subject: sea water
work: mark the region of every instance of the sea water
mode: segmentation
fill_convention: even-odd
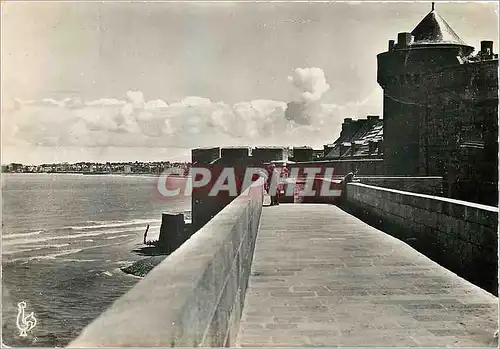
[[[2,294],[3,344],[9,346],[65,346],[80,333],[82,329],[101,313],[115,300],[129,290],[139,279],[124,273],[119,269],[145,257],[138,252],[141,247],[146,227],[149,223],[148,241],[158,238],[162,212],[180,212],[190,219],[190,197],[161,199],[157,191],[157,178],[142,176],[42,174],[2,174]],[[33,312],[38,324],[24,337],[20,337],[16,322],[18,304],[21,300],[27,303],[25,313]]]

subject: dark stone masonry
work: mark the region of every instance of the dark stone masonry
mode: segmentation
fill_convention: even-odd
[[[384,90],[383,112],[384,124],[384,163],[387,174],[400,175],[442,176],[448,196],[496,206],[498,198],[497,192],[498,172],[498,55],[493,53],[493,42],[481,41],[481,49],[477,55],[472,55],[474,48],[464,43],[439,14],[433,9],[415,28],[411,33],[399,33],[397,43],[390,41],[388,51],[378,55],[378,82]]]

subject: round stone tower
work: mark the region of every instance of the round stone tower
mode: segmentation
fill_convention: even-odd
[[[387,175],[409,175],[428,174],[422,163],[421,145],[422,135],[425,131],[425,118],[430,107],[427,96],[432,93],[436,93],[428,82],[432,80],[435,71],[443,67],[459,64],[474,51],[473,47],[464,43],[443,18],[435,11],[433,2],[432,9],[411,32],[402,32],[397,35],[397,42],[390,40],[388,46],[388,51],[378,54],[378,82],[384,91],[383,109],[384,129],[384,161]]]

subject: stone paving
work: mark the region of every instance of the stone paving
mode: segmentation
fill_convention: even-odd
[[[366,224],[334,206],[317,204],[283,204],[278,206],[264,207],[255,249],[255,253],[236,346],[277,346],[457,346],[474,347],[497,346],[493,339],[498,326],[498,298],[477,287],[440,266],[402,242]]]

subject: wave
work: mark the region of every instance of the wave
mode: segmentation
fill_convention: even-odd
[[[58,261],[65,262],[77,262],[81,263],[94,262],[98,262],[101,260],[93,259],[80,259],[62,258],[57,258]]]
[[[119,238],[123,238],[135,236],[132,234],[126,234],[124,235],[119,235],[108,237],[106,237],[106,240],[110,240]]]
[[[101,228],[108,228],[125,226],[132,225],[146,224],[157,223],[161,223],[161,219],[138,219],[126,222],[118,221],[86,221],[89,223],[105,223],[103,224],[90,225],[82,226],[70,226],[62,228],[61,229],[84,230],[94,229]]]
[[[20,260],[26,260],[30,261],[35,260],[40,260],[55,259],[60,256],[68,255],[73,254],[84,251],[82,250],[84,249],[80,248],[78,249],[74,249],[61,252],[57,253],[40,256],[36,256],[25,258],[20,258]]]
[[[21,261],[25,262],[39,260],[48,260],[69,261],[77,261],[81,262],[94,261],[102,261],[95,259],[90,260],[80,259],[62,259],[57,257],[74,254],[87,250],[106,247],[111,246],[122,245],[122,242],[107,244],[102,245],[85,247],[74,249],[64,251],[40,256],[23,257],[12,259],[5,262],[12,263]]]
[[[10,255],[20,253],[30,252],[38,250],[43,250],[41,249],[47,248],[45,246],[43,247],[39,247],[24,249],[15,250],[6,252],[7,251],[2,251],[2,255]]]
[[[30,244],[43,242],[55,240],[76,239],[84,237],[94,237],[102,235],[113,234],[117,234],[127,232],[139,232],[143,230],[143,228],[133,227],[132,228],[115,230],[104,230],[74,234],[63,235],[49,236],[32,239],[13,239],[3,242],[3,246],[14,246]],[[161,226],[155,225],[157,226],[150,226],[150,229],[157,229]]]
[[[36,235],[38,235],[43,232],[43,230],[39,230],[39,231],[30,232],[26,233],[14,233],[6,235],[2,235],[2,239],[14,239],[22,237],[26,237]]]
[[[75,226],[69,226],[61,228],[62,229],[81,230],[85,230],[103,228],[121,227],[122,226],[143,225],[147,224],[151,225],[157,223],[161,223],[162,219],[137,219],[125,222],[121,221],[88,221],[85,223],[91,223],[91,225]],[[189,210],[185,210],[183,211],[179,211],[174,213],[182,213],[186,222],[191,222],[192,218],[192,212]]]
[[[66,247],[70,245],[70,244],[65,243],[67,244],[52,244],[40,246],[33,246],[29,248],[24,249],[20,249],[9,251],[3,251],[2,254],[5,255],[9,255],[18,253],[22,253],[35,251],[43,249],[57,248]]]
[[[83,231],[101,229],[114,228],[140,225],[141,227],[147,224],[149,224],[151,228],[157,224],[161,224],[161,219],[137,219],[129,221],[86,221],[86,223],[90,223],[92,225],[72,226],[67,226],[58,228],[28,232],[2,234],[2,240],[7,240],[20,239],[25,237],[29,237],[39,235],[45,232],[52,231],[60,232],[64,231],[67,232],[68,230],[77,231]],[[187,217],[190,217],[190,212],[184,215]],[[136,227],[137,230],[140,227]],[[186,219],[190,220],[189,218]]]
[[[137,261],[135,260],[118,260],[120,261],[115,261],[111,263],[114,264],[123,266],[126,265],[130,265],[134,263],[135,262]],[[120,270],[121,267],[118,267],[115,269]]]

